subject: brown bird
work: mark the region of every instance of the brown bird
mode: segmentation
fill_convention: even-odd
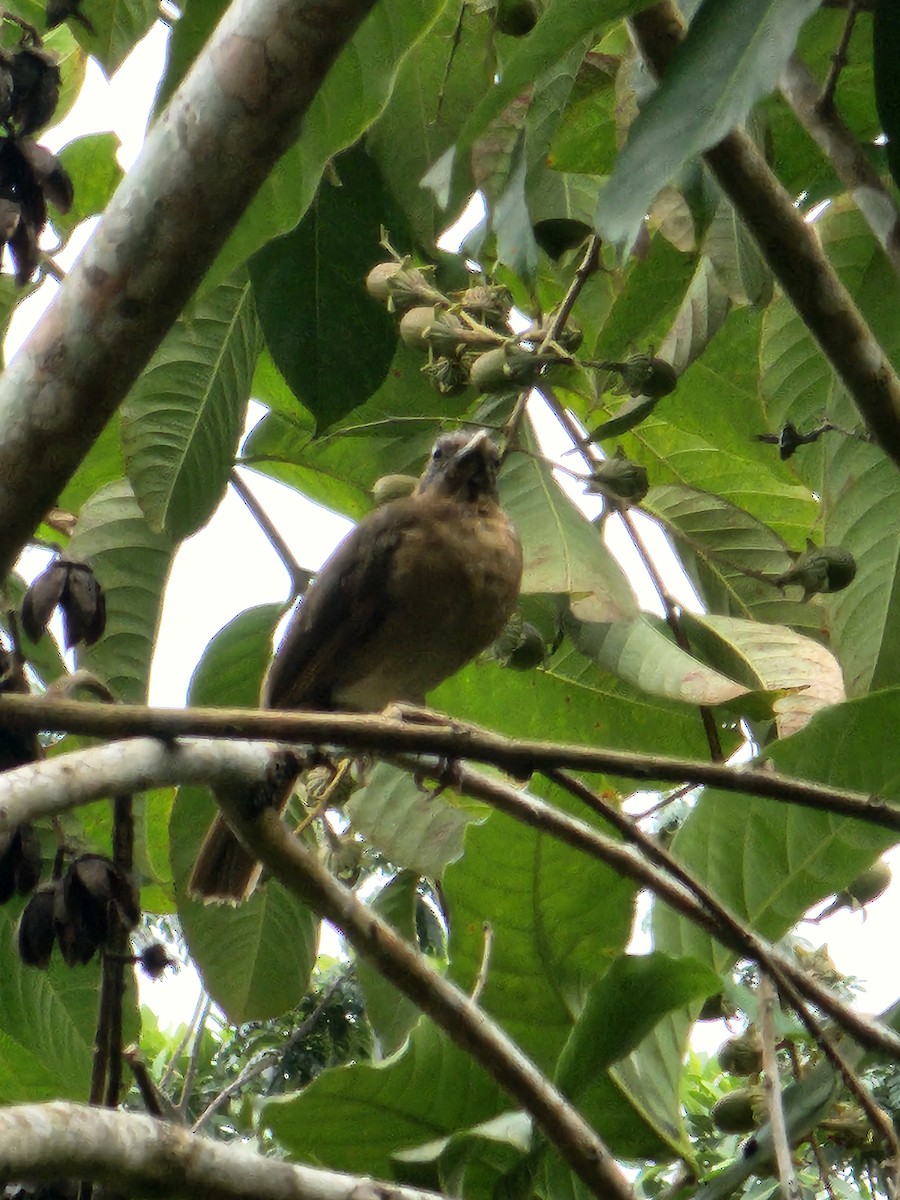
[[[522,551],[514,527],[498,503],[499,452],[486,432],[459,432],[439,436],[427,466],[412,495],[391,501],[365,517],[335,550],[295,612],[263,684],[262,703],[266,708],[377,711],[398,700],[423,705],[427,694],[497,638],[514,609],[521,581]],[[220,814],[207,832],[188,889],[200,898],[240,900],[253,891],[260,867],[240,844]]]

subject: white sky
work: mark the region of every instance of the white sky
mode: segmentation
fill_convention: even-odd
[[[251,605],[285,599],[289,589],[287,574],[240,499],[230,491],[209,524],[180,548],[171,574],[151,681],[151,704],[182,705],[192,669],[210,638],[231,618]],[[53,150],[82,134],[114,129],[121,141],[120,160],[125,170],[135,160],[143,140],[155,83],[163,66],[166,32],[160,23],[142,41],[119,72],[108,83],[99,68],[89,61],[85,87],[67,119],[41,138]],[[900,911],[900,888],[896,884],[885,897],[869,906],[867,914],[843,912],[822,926],[802,925],[799,932],[817,946],[826,941],[839,969],[867,979],[864,1007],[876,1012],[896,1000],[900,988],[892,953]],[[298,560],[311,570],[319,566],[350,524],[269,479],[247,471],[245,478],[290,544]],[[168,1024],[190,1018],[198,988],[196,973],[183,971],[176,977],[143,987],[144,997]],[[615,519],[607,525],[607,541],[633,581],[643,606],[659,613],[660,605],[630,542]],[[679,602],[694,609],[698,603],[667,542],[649,521],[641,520],[650,548]],[[54,285],[50,280],[15,315],[5,348],[10,357],[38,318]],[[542,423],[542,439],[550,455],[568,448],[561,430],[551,421]],[[59,262],[66,269],[81,250],[90,229],[79,230]],[[590,517],[600,510],[598,497],[579,497]],[[900,847],[887,857],[900,873]]]

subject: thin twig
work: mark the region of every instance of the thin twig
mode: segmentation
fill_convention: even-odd
[[[208,996],[202,989],[196,1003],[195,1009],[182,1037],[163,1071],[159,1084],[160,1090],[165,1088],[177,1067],[178,1062],[188,1046],[194,1030],[199,1021],[208,1001]]]
[[[255,496],[247,486],[236,469],[231,470],[230,479],[231,485],[248,509],[267,538],[289,574],[291,581],[291,600],[305,592],[312,578],[312,573],[301,567],[284,539]]]
[[[593,234],[590,238],[582,260],[562,301],[552,318],[540,348],[541,353],[557,342],[573,310],[578,297],[588,281],[600,269],[600,254],[603,240],[597,234]]]
[[[483,924],[483,943],[482,956],[477,976],[470,995],[474,1003],[479,1003],[487,982],[494,937],[493,926],[486,920]]]
[[[192,1132],[196,1133],[200,1132],[209,1119],[248,1083],[279,1063],[294,1046],[311,1032],[330,1002],[334,994],[346,978],[346,973],[340,973],[322,993],[311,1012],[292,1033],[285,1043],[276,1050],[266,1052],[254,1061],[246,1065],[235,1079],[222,1090],[209,1104],[192,1126]]]
[[[841,72],[848,63],[848,50],[858,12],[856,0],[848,0],[846,20],[837,48],[833,54],[828,75],[816,106],[821,114],[831,114],[834,110],[834,99],[837,85]]]
[[[132,1045],[123,1049],[123,1059],[131,1069],[134,1080],[148,1113],[154,1117],[171,1121],[176,1119],[176,1110],[169,1100],[158,1089],[137,1046]]]
[[[211,997],[207,995],[201,1012],[196,1024],[190,1056],[184,1077],[181,1095],[177,1107],[179,1116],[182,1121],[186,1121],[194,1080],[198,1071],[205,1027],[212,1005]]]
[[[777,1058],[775,1023],[775,1012],[777,1004],[776,991],[768,974],[761,971],[758,992],[764,1075],[764,1085],[769,1123],[771,1131],[778,1178],[784,1200],[798,1200],[800,1193],[798,1181],[794,1170],[785,1122],[780,1074]]]

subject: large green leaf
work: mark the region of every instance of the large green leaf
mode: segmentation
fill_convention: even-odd
[[[384,974],[363,958],[357,957],[356,972],[366,1003],[366,1015],[378,1040],[382,1057],[388,1057],[403,1045],[418,1020],[419,1012],[415,1005],[393,986]],[[371,908],[411,944],[416,945],[416,927],[415,912],[418,899],[418,876],[410,872],[401,872],[386,884],[372,901]]]
[[[0,974],[0,1097],[5,1104],[68,1099],[86,1101],[89,1093],[100,972],[97,958],[86,966],[67,968],[56,951],[46,972],[23,965],[16,948],[16,922],[22,903],[10,903],[0,910],[0,954],[5,967]]]
[[[846,698],[840,666],[829,650],[820,643],[785,626],[765,624],[761,622],[721,616],[682,614],[684,628],[691,642],[709,661],[755,688],[773,692],[785,692],[773,704],[778,737],[787,737],[804,727],[815,713],[825,707],[840,703]]]
[[[642,504],[664,527],[676,546],[682,563],[698,590],[708,610],[721,615],[751,618],[768,624],[787,624],[811,633],[822,633],[823,605],[789,598],[770,581],[790,567],[789,548],[774,531],[743,510],[708,492],[676,485],[664,485],[651,489]]]
[[[490,17],[460,0],[447,3],[438,19],[401,66],[385,109],[368,133],[366,143],[394,200],[403,210],[417,244],[430,254],[444,225],[431,191],[418,185],[431,164],[448,148],[471,110],[473,96],[483,94],[492,86],[496,63],[488,33]]]
[[[84,49],[99,61],[108,76],[115,72],[140,39],[147,33],[159,16],[158,4],[151,0],[80,0],[79,10],[90,22],[92,30],[76,20],[72,22],[72,29]]]
[[[444,6],[444,0],[383,0],[373,8],[327,74],[304,119],[301,136],[295,146],[284,155],[261,188],[208,275],[205,287],[219,282],[269,240],[293,229],[308,209],[326,166],[339,152],[353,145],[384,109],[390,97],[398,69],[432,25]]]
[[[78,649],[78,663],[103,679],[118,700],[135,703],[146,702],[148,679],[165,586],[175,545],[167,536],[152,529],[142,513],[127,482],[121,479],[102,488],[83,505],[78,526],[69,548],[72,556],[89,559],[106,598],[107,621],[105,634],[95,645]]]
[[[258,325],[249,281],[240,276],[195,299],[182,314],[127,397],[122,410],[122,438],[128,470],[136,495],[150,523],[178,541],[206,524],[224,494],[236,452],[260,344]]]
[[[749,690],[744,685],[705,665],[677,645],[664,630],[664,623],[644,613],[633,619],[616,622],[583,621],[574,616],[567,620],[567,630],[577,648],[601,667],[649,694],[686,703],[709,706],[724,705],[741,710]]]
[[[814,498],[770,447],[753,440],[753,434],[767,432],[768,422],[758,395],[758,351],[761,316],[749,307],[733,310],[703,354],[680,376],[678,386],[623,443],[629,456],[647,465],[653,484],[677,483],[716,494],[765,523],[794,549],[802,550],[818,513]]]
[[[316,954],[319,922],[305,906],[275,883],[264,884],[241,906],[203,904],[186,895],[186,886],[203,835],[217,809],[211,797],[203,788],[180,788],[170,821],[170,851],[181,922],[186,938],[209,993],[235,1023],[277,1016],[295,1006],[305,993]],[[192,679],[188,702],[195,705],[256,706],[262,675],[271,654],[273,629],[282,612],[278,605],[264,605],[240,614],[212,639]]]
[[[440,879],[446,865],[462,856],[464,834],[470,822],[484,819],[481,811],[452,800],[444,795],[436,796],[425,790],[410,773],[386,763],[378,763],[368,772],[366,785],[353,793],[345,807],[353,828],[365,837],[366,841],[383,853],[391,863],[431,879]]]
[[[424,1019],[416,1027],[404,1052],[383,1064],[356,1064],[324,1072],[298,1094],[266,1103],[262,1118],[294,1159],[317,1162],[331,1168],[389,1179],[396,1173],[390,1158],[394,1153],[446,1135],[496,1115],[509,1105],[505,1096],[471,1056],[461,1051]]]
[[[895,184],[900,178],[900,82],[896,68],[900,46],[900,15],[890,0],[878,0],[875,9],[873,37],[873,50],[875,93],[881,126],[887,138],[888,161]]]
[[[685,38],[661,82],[632,125],[626,145],[597,207],[597,230],[613,242],[632,242],[655,195],[687,162],[721,140],[730,130],[743,124],[756,101],[776,88],[779,74],[793,50],[803,21],[818,7],[816,0],[746,0],[736,9],[713,0],[703,0]]]
[[[606,548],[599,530],[581,512],[562,490],[546,462],[527,453],[513,456],[501,478],[501,499],[516,527],[523,545],[524,557],[523,593],[573,595],[578,612],[594,620],[617,620],[636,613],[636,602],[622,569]],[[529,424],[524,432],[524,449],[537,452],[537,440]]]
[[[534,28],[509,57],[497,85],[479,100],[459,136],[454,155],[445,155],[429,174],[429,182],[445,205],[449,198],[450,180],[454,157],[462,175],[462,165],[476,139],[511,101],[549,71],[585,39],[597,40],[606,26],[641,7],[641,0],[550,0]]]
[[[595,859],[589,859],[555,839],[497,812],[488,821],[467,831],[465,857],[447,868],[443,887],[451,913],[450,968],[452,977],[466,990],[475,983],[485,954],[485,921],[493,932],[481,1004],[544,1069],[552,1070],[590,985],[602,977],[614,958],[623,951],[631,932],[635,886]]]
[[[397,320],[367,293],[363,283],[370,268],[386,256],[381,241],[384,226],[402,243],[406,240],[403,225],[384,188],[378,167],[359,145],[341,156],[334,167],[336,182],[323,182],[312,205],[294,231],[266,245],[249,262],[256,306],[267,344],[280,373],[322,429],[333,424],[377,391],[390,366],[397,344]],[[348,329],[354,333],[345,353],[335,355],[335,349],[347,336]]]

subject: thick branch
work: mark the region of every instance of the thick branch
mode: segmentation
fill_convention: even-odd
[[[704,154],[703,158],[757,243],[771,270],[849,393],[878,444],[900,466],[900,382],[890,362],[829,261],[812,226],[806,223],[747,135],[735,130]],[[663,75],[683,36],[683,20],[671,0],[663,0],[631,18],[640,51],[655,74]]]
[[[442,1200],[438,1193],[292,1164],[192,1134],[183,1128],[148,1116],[54,1101],[43,1105],[23,1105],[0,1108],[0,1180],[43,1179],[78,1177],[106,1183],[126,1193],[203,1196],[204,1200],[245,1200],[250,1196],[263,1200]]]
[[[118,190],[85,251],[56,294],[43,319],[0,380],[0,579],[6,575],[18,552],[58,495],[200,282],[267,174],[296,138],[302,119],[334,59],[375,0],[235,0],[164,114],[153,126],[139,159]]]
[[[163,739],[172,750],[172,738],[187,736],[230,739],[261,739],[389,754],[432,753],[450,760],[468,759],[490,764],[524,780],[537,771],[559,768],[612,775],[643,782],[686,782],[790,803],[857,818],[900,832],[900,809],[863,794],[781,776],[768,770],[530,740],[515,740],[447,719],[446,725],[426,725],[369,714],[257,711],[241,709],[163,709],[129,705],[109,706],[4,693],[0,700],[0,726],[23,730],[68,732],[110,738],[144,735]],[[28,800],[42,784],[45,764],[37,763],[0,776],[0,828],[24,819]],[[167,761],[173,783],[190,770],[197,772],[197,780],[217,787],[215,754],[205,766],[198,760],[199,746],[185,763],[163,757],[152,766],[163,785]],[[245,770],[248,784],[262,777],[264,752],[260,747],[233,746],[223,775]],[[14,820],[12,807],[21,794],[25,806]],[[130,790],[123,778],[117,792]]]

